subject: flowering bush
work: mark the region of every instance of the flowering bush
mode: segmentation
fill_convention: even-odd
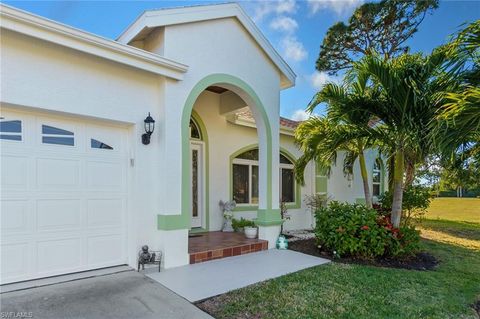
[[[333,253],[335,251],[336,256],[351,256],[363,258],[373,258],[383,256],[397,256],[411,254],[418,250],[419,234],[413,227],[407,227],[395,228],[391,223],[388,215],[381,215],[374,209],[369,209],[362,205],[333,202],[329,206],[318,209],[316,213],[316,224],[315,233],[317,241],[321,248]]]

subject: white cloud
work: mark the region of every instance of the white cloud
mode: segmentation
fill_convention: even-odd
[[[300,109],[299,109],[295,111],[292,116],[291,119],[295,121],[303,121],[307,120],[310,116],[311,115],[304,110]]]
[[[281,44],[281,46],[283,50],[285,58],[292,61],[297,62],[301,61],[307,58],[308,54],[303,44],[294,36],[286,36],[282,39]]]
[[[297,8],[296,5],[296,1],[294,0],[281,0],[277,2],[277,5],[275,11],[280,14],[285,13],[290,13],[288,14],[295,13]]]
[[[331,10],[335,12],[337,16],[344,17],[351,14],[357,6],[361,5],[365,0],[307,0],[309,10],[312,15],[316,13],[321,10]]]
[[[254,12],[252,19],[257,23],[267,16],[273,13],[280,14],[291,14],[295,13],[297,8],[295,0],[282,0],[278,1],[263,1],[255,3],[255,7]]]
[[[339,78],[330,76],[325,72],[314,72],[310,77],[310,82],[313,87],[318,90],[322,89],[324,85],[330,82],[337,83],[339,82]]]
[[[293,19],[289,17],[283,16],[279,16],[277,17],[271,21],[270,26],[273,29],[278,31],[282,31],[288,33],[293,33],[298,27],[298,23]]]

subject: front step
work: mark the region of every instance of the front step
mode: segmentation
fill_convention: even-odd
[[[250,253],[257,252],[268,249],[268,241],[259,239],[257,243],[248,244],[244,244],[239,246],[209,250],[200,252],[190,253],[190,264],[194,264],[203,262],[211,260],[219,259],[228,257],[242,255]]]
[[[195,234],[189,237],[189,248],[190,264],[200,263],[211,260],[257,252],[268,249],[268,241],[259,239],[247,239],[243,233],[233,232],[228,232],[215,231],[211,232],[204,232]]]

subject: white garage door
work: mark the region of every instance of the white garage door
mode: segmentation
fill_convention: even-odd
[[[1,165],[1,284],[122,264],[126,263],[127,166],[128,159],[126,130],[118,127],[29,113],[12,112],[2,110],[0,127]]]

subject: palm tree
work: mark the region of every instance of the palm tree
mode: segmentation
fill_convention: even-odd
[[[453,74],[458,77],[460,82],[459,90],[446,93],[446,102],[438,113],[439,127],[449,134],[441,136],[445,138],[439,141],[441,150],[445,153],[457,151],[458,146],[463,146],[463,144],[473,141],[477,143],[480,141],[480,19],[469,25],[461,31],[446,45],[442,49],[446,51],[451,61],[451,67],[445,71],[451,73],[460,70],[459,74]]]
[[[320,104],[326,102],[328,106],[326,117],[313,116],[304,122],[296,129],[295,140],[304,154],[296,161],[295,170],[298,180],[303,183],[304,170],[307,164],[313,160],[323,169],[330,173],[331,164],[335,164],[340,151],[345,152],[343,167],[344,174],[352,177],[354,164],[358,158],[363,185],[366,207],[372,207],[372,200],[364,154],[365,150],[374,147],[374,140],[369,129],[370,115],[364,112],[362,107],[370,104],[379,103],[379,91],[370,89],[366,85],[366,79],[359,78],[345,85],[329,83],[319,92],[315,96],[310,103],[307,110],[311,112]]]
[[[404,182],[405,175],[407,175],[407,181],[412,182],[415,167],[425,161],[426,157],[434,152],[435,147],[430,138],[432,129],[430,124],[436,117],[437,112],[444,103],[446,92],[454,91],[458,84],[452,76],[446,76],[443,68],[448,61],[447,56],[443,50],[436,50],[431,55],[424,57],[418,54],[412,55],[404,55],[391,60],[385,60],[376,55],[367,56],[354,65],[351,77],[368,78],[374,86],[381,90],[385,103],[368,104],[370,116],[379,118],[381,124],[372,129],[377,131],[377,137],[382,139],[383,152],[389,154],[392,164],[390,168],[390,173],[393,177],[392,187],[393,195],[391,218],[394,225],[398,228],[401,219]]]

